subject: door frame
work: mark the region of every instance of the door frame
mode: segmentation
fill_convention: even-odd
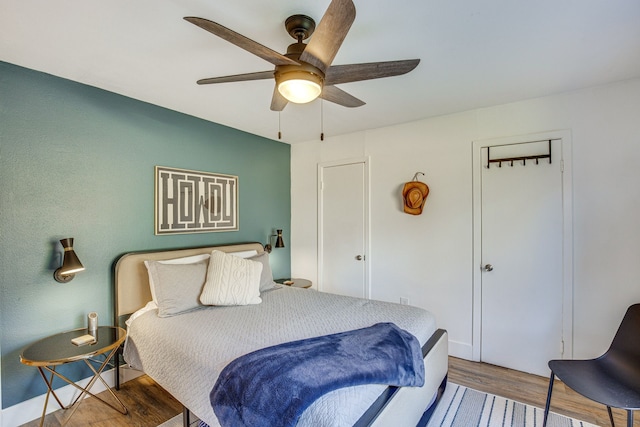
[[[2,364],[0,362],[0,427],[4,426],[3,419],[2,393],[2,385],[1,387],[2,379],[2,370],[1,366]],[[2,354],[1,352],[1,348],[2,334],[0,330],[0,355]]]
[[[370,299],[371,292],[370,285],[370,265],[371,254],[370,245],[370,163],[370,159],[367,155],[366,157],[348,159],[318,163],[317,174],[317,198],[318,234],[317,238],[318,244],[318,262],[317,266],[318,276],[318,290],[323,292],[323,248],[324,244],[323,239],[324,224],[323,211],[323,190],[322,186],[324,169],[329,167],[344,166],[352,164],[363,164],[364,168],[364,227],[364,261],[365,265],[364,272],[364,278],[365,298]]]
[[[482,317],[482,196],[482,161],[481,150],[487,147],[501,145],[506,145],[544,140],[561,140],[561,145],[562,197],[563,233],[563,295],[562,316],[563,358],[573,358],[573,352],[573,241],[572,186],[572,142],[570,130],[559,130],[539,133],[479,140],[475,140],[472,145],[473,169],[473,260],[472,327],[472,360],[481,361]]]

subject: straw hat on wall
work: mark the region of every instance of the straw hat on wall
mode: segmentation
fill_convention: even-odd
[[[429,187],[425,183],[416,180],[405,183],[402,191],[404,212],[413,215],[419,215],[421,214],[427,197],[429,193]]]

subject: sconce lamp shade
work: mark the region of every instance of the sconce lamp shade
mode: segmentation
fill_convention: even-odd
[[[85,269],[73,249],[73,238],[67,238],[60,240],[60,242],[64,248],[63,265],[54,272],[54,279],[61,283],[66,283],[70,281],[75,277],[75,273],[85,270]]]
[[[273,237],[276,237],[276,241],[275,246],[277,248],[283,248],[285,247],[282,234],[283,230],[280,229],[276,230],[277,234],[269,235],[269,241],[265,246],[265,251],[269,253],[272,251],[272,247],[271,242]]]
[[[280,229],[278,230],[277,231],[277,237],[275,247],[278,248],[283,248],[285,247],[282,235],[282,230]]]

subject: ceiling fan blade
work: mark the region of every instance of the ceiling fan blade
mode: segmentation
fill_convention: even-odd
[[[421,59],[413,59],[411,60],[406,60],[379,62],[333,66],[328,69],[325,79],[325,83],[330,85],[382,78],[401,75],[409,72],[416,68]]]
[[[193,17],[184,17],[185,20],[243,49],[275,65],[299,65],[297,62],[277,52],[254,41],[219,24],[203,18]]]
[[[270,79],[274,77],[274,71],[268,71],[249,73],[217,77],[201,79],[196,82],[200,85],[210,84],[223,83],[245,81],[260,80],[265,79]]]
[[[308,63],[318,68],[324,72],[329,68],[350,28],[355,19],[356,11],[352,0],[333,0],[324,15],[320,21],[304,51],[300,56],[300,60]]]
[[[288,100],[283,96],[282,96],[278,90],[277,85],[274,88],[271,105],[270,109],[273,111],[281,111],[285,108],[288,103]]]
[[[325,85],[321,94],[320,97],[325,100],[347,107],[351,108],[358,107],[365,105],[365,102],[334,86],[329,86]]]

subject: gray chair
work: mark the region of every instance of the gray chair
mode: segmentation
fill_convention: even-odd
[[[612,427],[615,427],[611,407],[619,408],[627,410],[627,427],[633,427],[633,411],[640,409],[640,304],[636,304],[629,307],[607,352],[595,359],[585,360],[551,360],[548,365],[552,372],[550,378],[547,398],[544,415],[543,427],[546,426],[553,388],[554,378],[557,377],[569,387],[578,393],[594,401],[606,405]]]

